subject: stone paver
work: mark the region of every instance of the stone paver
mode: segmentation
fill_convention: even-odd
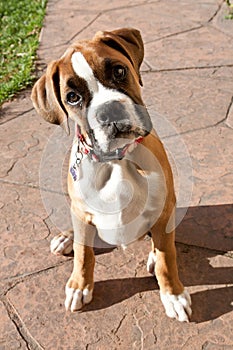
[[[11,318],[8,315],[7,311],[4,306],[4,305],[1,301],[0,303],[1,323],[0,347],[1,350],[16,349],[21,349],[26,350],[27,348],[25,341],[22,338],[15,327],[14,323],[13,323]]]
[[[73,136],[66,137],[59,127],[48,124],[38,117],[31,104],[29,90],[22,93],[14,101],[5,103],[1,110],[0,125],[0,184],[1,234],[0,261],[0,349],[35,349],[94,350],[117,349],[128,350],[205,349],[209,350],[232,349],[233,345],[233,160],[232,152],[233,126],[233,22],[225,20],[226,6],[222,0],[173,1],[119,0],[97,2],[91,1],[49,0],[38,55],[38,74],[42,74],[47,62],[60,56],[69,44],[75,40],[93,36],[96,31],[128,26],[140,28],[145,44],[145,60],[142,66],[143,94],[156,128],[164,142],[173,166],[179,207],[178,218],[184,217],[177,229],[176,236],[180,277],[192,295],[193,315],[189,324],[183,324],[165,317],[156,282],[146,271],[145,267],[150,245],[147,240],[134,243],[125,252],[121,249],[110,250],[96,256],[94,301],[80,313],[66,313],[64,309],[64,287],[72,268],[72,258],[54,257],[49,253],[49,241],[59,230],[70,227],[69,204],[66,192],[66,179],[67,157]]]

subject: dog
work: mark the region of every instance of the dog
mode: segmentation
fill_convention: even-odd
[[[74,250],[74,260],[73,271],[66,285],[65,308],[73,312],[80,309],[92,300],[94,281],[93,277],[95,261],[93,248],[96,232],[104,243],[126,246],[150,232],[152,245],[147,264],[147,270],[156,276],[159,285],[161,300],[169,317],[188,322],[191,315],[191,301],[189,293],[183,286],[179,278],[176,260],[175,235],[175,207],[176,201],[171,168],[163,146],[152,125],[150,117],[142,99],[141,92],[142,81],[140,73],[140,68],[144,55],[144,47],[140,32],[133,28],[123,28],[118,30],[97,32],[91,40],[83,40],[75,43],[69,47],[60,59],[52,61],[48,66],[45,74],[37,81],[32,90],[31,98],[36,111],[48,122],[60,125],[69,134],[69,118],[75,122],[75,135],[70,158],[68,178],[68,190],[71,201],[71,213],[73,230],[61,233],[51,241],[51,251],[55,254],[67,254]]]

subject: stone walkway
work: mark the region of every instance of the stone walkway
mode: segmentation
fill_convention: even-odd
[[[190,206],[177,231],[177,248],[181,279],[192,295],[193,315],[190,324],[182,324],[166,317],[159,298],[158,287],[145,268],[149,247],[149,241],[136,242],[125,251],[118,249],[97,255],[95,274],[95,293],[93,302],[81,313],[67,313],[64,309],[64,287],[72,268],[72,259],[52,256],[49,251],[49,242],[59,229],[69,225],[66,196],[65,175],[66,155],[71,139],[66,137],[59,128],[45,122],[38,117],[30,102],[30,91],[23,92],[14,101],[4,104],[1,110],[0,127],[1,158],[0,177],[1,238],[0,255],[1,272],[0,281],[0,349],[93,350],[153,350],[205,349],[210,350],[233,349],[233,129],[233,21],[225,20],[226,6],[221,0],[173,0],[163,1],[129,0],[95,1],[49,0],[39,52],[38,71],[42,71],[50,60],[58,58],[70,43],[78,39],[92,37],[96,31],[123,27],[135,27],[141,30],[145,45],[145,60],[142,67],[143,95],[152,116],[154,124],[165,144],[172,162],[176,181],[179,207]],[[180,209],[180,218],[185,214],[185,210]]]

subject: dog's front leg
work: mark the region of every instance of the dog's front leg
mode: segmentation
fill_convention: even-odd
[[[74,244],[74,262],[73,271],[70,278],[67,283],[66,288],[66,297],[65,304],[66,310],[70,310],[73,312],[77,310],[81,309],[84,304],[88,304],[92,299],[93,290],[94,284],[94,277],[93,279],[95,259],[94,257],[93,248],[75,243]]]
[[[188,292],[184,288],[179,278],[176,259],[175,236],[175,232],[166,233],[165,227],[161,224],[157,224],[152,229],[152,251],[150,252],[147,267],[148,271],[153,273],[154,270],[160,289],[160,296],[167,315],[172,318],[176,318],[180,321],[184,321],[188,322],[189,318],[191,315],[191,299]]]
[[[93,290],[94,284],[94,272],[95,258],[93,248],[93,244],[94,238],[96,231],[95,227],[79,219],[72,213],[72,217],[74,232],[74,241],[73,245],[74,255],[73,271],[66,285],[66,297],[65,304],[66,310],[70,310],[73,312],[82,308],[82,306],[89,303],[92,299]]]

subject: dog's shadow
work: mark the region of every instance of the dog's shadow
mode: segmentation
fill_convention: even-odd
[[[181,244],[177,244],[179,271],[180,278],[185,286],[191,286],[198,291],[191,293],[193,314],[190,321],[199,323],[215,319],[233,310],[232,302],[233,300],[233,286],[226,286],[233,283],[233,266],[227,267],[222,267],[221,258],[225,253],[214,250],[189,246]],[[158,290],[158,284],[153,276],[141,277],[116,279],[112,279],[104,281],[95,282],[94,301],[85,307],[84,312],[107,308],[128,299],[137,294],[149,291]],[[225,214],[225,220],[227,220],[227,226],[229,230],[229,217]],[[215,261],[214,266],[220,261],[220,267],[213,267],[212,260]],[[229,246],[229,239],[228,241],[228,251],[233,250],[233,245]],[[182,222],[180,225],[180,232],[182,232]],[[225,240],[224,233],[221,238]],[[203,237],[200,237],[201,242],[203,242]],[[211,216],[208,214],[208,222]],[[208,230],[208,224],[204,229]],[[196,220],[192,213],[193,220]],[[182,237],[179,232],[179,239]],[[186,228],[184,219],[184,228]],[[202,210],[202,207],[197,210]],[[220,219],[223,220],[223,215]],[[221,246],[221,241],[218,245]]]
[[[124,278],[118,279],[111,279],[103,281],[99,281],[95,283],[94,296],[94,300],[90,304],[85,307],[84,311],[91,311],[95,310],[104,309],[121,302],[137,294],[147,291],[152,291],[159,288],[154,278],[149,276],[147,277]]]
[[[201,323],[206,321],[213,320],[229,312],[233,311],[232,301],[233,299],[233,287],[223,287],[221,288],[207,290],[195,293],[191,295],[192,299],[192,307],[193,313],[191,319],[192,322]],[[233,272],[231,269],[231,274]]]
[[[198,290],[198,291],[191,293],[193,315],[192,313],[191,321],[199,323],[215,319],[229,312],[233,311],[232,300],[233,302],[233,286],[226,286],[232,283],[233,267],[215,267],[211,266],[211,261],[224,255],[224,253],[214,252],[205,249],[195,248],[191,248],[190,255],[192,255],[192,262],[189,261],[189,252],[186,257],[182,255],[182,245],[179,245],[178,252],[180,255],[180,266],[184,266],[180,270],[180,277],[185,286],[191,286]],[[198,254],[195,256],[196,251],[199,250]]]
[[[193,243],[194,247],[179,245],[178,251],[180,270],[180,277],[185,286],[191,286],[198,291],[192,293],[192,307],[193,313],[191,321],[199,323],[215,319],[229,312],[233,311],[233,264],[231,251],[233,250],[233,222],[232,217],[233,209],[233,205],[218,205],[216,206],[194,207],[189,209],[183,221],[178,228],[177,233],[178,241]]]

